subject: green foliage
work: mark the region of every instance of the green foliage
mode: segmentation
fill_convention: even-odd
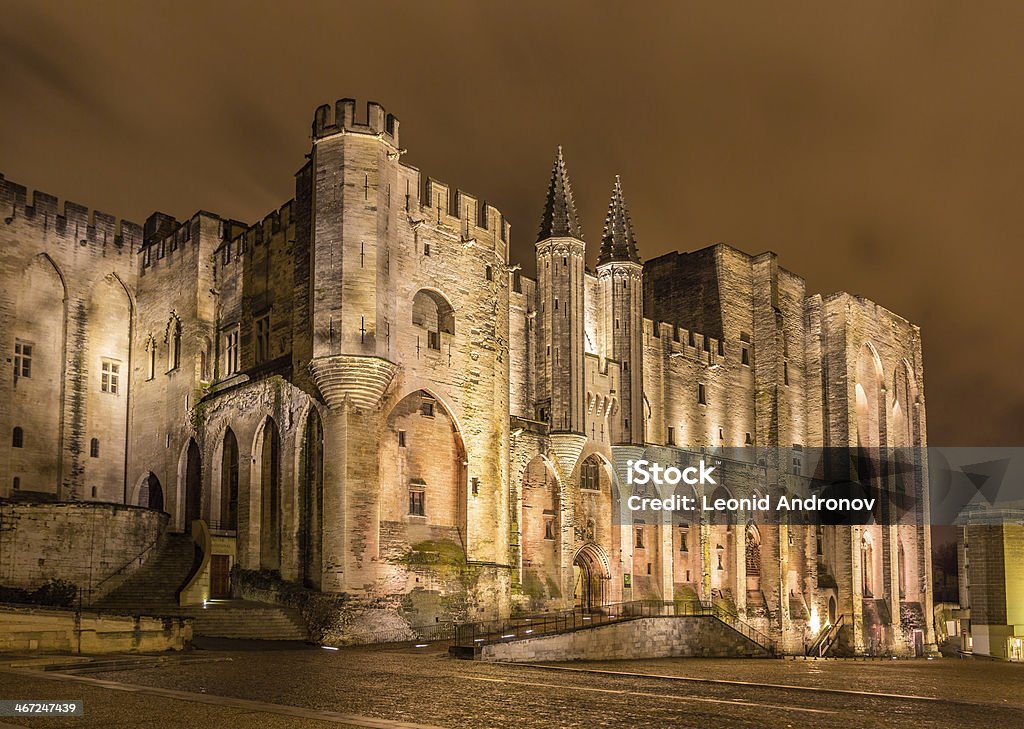
[[[78,595],[78,586],[66,580],[51,580],[32,591],[22,588],[0,586],[0,602],[58,607],[69,607],[74,605]]]

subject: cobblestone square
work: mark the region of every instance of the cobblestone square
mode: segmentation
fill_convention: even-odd
[[[40,672],[4,674],[5,698],[85,698],[84,719],[5,719],[12,726],[139,727],[216,726],[303,727],[334,726],[547,727],[708,727],[940,727],[983,726],[995,729],[1024,726],[1024,703],[1018,689],[1024,679],[1024,665],[964,660],[900,661],[707,660],[679,659],[535,665],[492,664],[451,659],[441,649],[392,648],[232,650],[212,652],[224,661],[181,664],[149,669],[53,677]]]

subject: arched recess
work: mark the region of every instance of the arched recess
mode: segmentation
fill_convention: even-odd
[[[883,447],[884,413],[883,409],[885,384],[884,373],[879,355],[871,343],[867,342],[860,349],[857,360],[855,389],[857,468],[857,475],[860,482],[865,482],[877,476],[879,468],[879,448]]]
[[[299,507],[300,513],[299,530],[301,570],[304,582],[308,587],[319,588],[322,578],[323,477],[323,430],[321,418],[315,405],[311,405],[305,423],[300,457],[299,482]]]
[[[257,434],[256,455],[255,464],[259,467],[258,476],[260,495],[260,569],[279,572],[281,565],[281,449],[280,438],[275,421],[268,415]]]
[[[154,473],[150,472],[140,480],[136,496],[135,505],[159,511],[164,511],[164,499],[163,490],[160,481]]]
[[[745,562],[748,593],[761,591],[761,569],[762,565],[761,536],[757,526],[751,522],[747,527],[745,537]]]
[[[186,533],[190,532],[193,521],[201,518],[202,489],[202,466],[200,449],[194,439],[190,438],[187,448],[186,455],[185,473],[183,494],[184,498],[183,528]]]
[[[862,597],[867,598],[873,598],[875,594],[876,579],[876,557],[874,541],[872,535],[869,531],[865,531],[862,535],[860,545],[861,589]]]
[[[735,528],[737,515],[733,509],[713,510],[709,515],[710,559],[711,584],[713,596],[732,601],[736,599],[735,589],[736,571],[736,539]],[[728,489],[719,484],[708,499],[712,504],[720,500],[728,501],[732,496]]]
[[[19,480],[21,490],[59,494],[63,473],[63,408],[65,381],[67,325],[67,293],[63,276],[51,258],[45,254],[39,254],[32,259],[22,271],[12,295],[15,300],[15,314],[9,336],[13,334],[10,351],[13,356],[13,388],[9,405],[11,422],[25,428],[24,447],[10,451],[10,475]]]
[[[84,461],[85,482],[98,486],[97,499],[117,502],[125,495],[125,460],[128,432],[128,411],[130,376],[132,367],[131,352],[132,301],[125,286],[115,274],[111,273],[94,284],[90,293],[86,319],[87,351],[85,357],[86,429],[88,434],[101,436],[103,446],[98,457]]]
[[[608,556],[597,544],[586,543],[576,552],[573,562],[574,592],[574,608],[584,611],[592,611],[610,602],[607,595],[608,589],[611,579]]]
[[[531,597],[531,607],[538,608],[544,605],[545,601],[562,599],[561,572],[561,558],[563,539],[563,526],[561,516],[561,486],[552,466],[544,456],[537,455],[527,464],[522,480],[520,525],[521,533],[522,584],[524,593]]]
[[[219,525],[222,530],[237,531],[239,487],[239,452],[237,439],[232,429],[228,427],[225,431],[222,445],[220,479],[220,502]]]
[[[674,496],[679,499],[678,503],[688,503],[692,510],[687,511],[682,508],[672,511],[673,536],[673,574],[674,593],[677,598],[696,599],[698,594],[697,587],[701,579],[700,560],[700,517],[699,506],[693,486],[681,482],[675,487]]]
[[[397,557],[422,548],[442,552],[452,559],[461,559],[465,553],[467,479],[466,450],[462,435],[450,407],[435,394],[421,388],[402,397],[389,412],[380,444],[379,476],[381,485],[378,552],[382,560]]]
[[[573,493],[574,535],[575,539],[574,546],[578,549],[586,545],[595,545],[612,565],[618,565],[621,559],[622,521],[620,498],[611,464],[600,453],[591,453],[579,462],[579,488]],[[601,589],[600,593],[590,590],[591,599],[596,596],[607,602],[618,596],[609,584]],[[603,579],[610,582],[611,576],[606,568]]]
[[[412,322],[414,326],[420,327],[426,330],[425,344],[428,348],[437,350],[441,349],[441,334],[455,335],[455,321],[454,310],[450,303],[440,292],[430,289],[421,289],[415,295],[413,301]]]

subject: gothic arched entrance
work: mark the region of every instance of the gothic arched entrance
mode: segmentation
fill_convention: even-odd
[[[578,551],[573,562],[574,592],[574,604],[576,609],[590,611],[607,603],[607,588],[610,578],[605,555],[597,545],[587,544]]]

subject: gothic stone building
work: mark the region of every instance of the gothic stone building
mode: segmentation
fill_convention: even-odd
[[[6,353],[0,398],[0,497],[119,502],[166,511],[170,530],[187,531],[196,519],[207,522],[228,562],[397,611],[412,624],[637,600],[716,600],[798,652],[818,625],[847,616],[853,649],[908,651],[915,624],[931,643],[931,600],[927,504],[892,526],[817,528],[800,523],[759,526],[741,513],[731,520],[632,519],[623,475],[627,458],[669,459],[718,452],[721,466],[744,447],[924,446],[926,435],[919,328],[869,300],[844,293],[808,296],[803,279],[780,266],[774,253],[751,256],[724,244],[641,262],[619,181],[615,182],[595,269],[590,267],[561,150],[554,165],[536,245],[535,280],[509,261],[510,226],[499,211],[402,163],[398,119],[373,102],[362,116],[348,98],[316,110],[308,159],[295,175],[295,197],[252,226],[202,211],[182,222],[156,212],[142,227],[36,192],[0,178],[0,346]],[[738,458],[736,473],[757,468],[775,494],[797,491],[801,464]],[[747,496],[739,477],[718,494]]]

